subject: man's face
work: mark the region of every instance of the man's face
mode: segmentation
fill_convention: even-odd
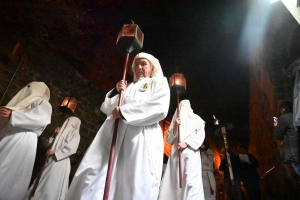
[[[143,77],[146,78],[150,78],[153,70],[153,68],[149,61],[147,59],[143,58],[138,58],[140,59],[136,59],[134,65],[134,72],[137,79],[137,80]]]

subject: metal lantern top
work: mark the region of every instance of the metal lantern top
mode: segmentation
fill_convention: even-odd
[[[70,115],[74,113],[74,111],[76,108],[77,104],[77,100],[75,98],[71,97],[65,97],[59,109],[61,109],[59,110],[65,114],[70,114]]]
[[[186,89],[186,80],[183,74],[178,73],[174,73],[169,79],[169,84],[171,91],[171,93],[178,94],[176,95],[180,95],[184,93],[185,93]]]
[[[117,48],[121,53],[122,54],[126,55],[127,53],[136,54],[139,52],[139,51],[143,46],[144,35],[140,29],[137,24],[124,24],[120,32],[119,33],[116,44],[117,46]]]

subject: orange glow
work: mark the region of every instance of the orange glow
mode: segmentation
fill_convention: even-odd
[[[177,86],[184,86],[182,87],[186,88],[186,81],[184,76],[185,75],[176,73],[172,75],[169,79],[169,85],[170,87]]]
[[[224,173],[218,169],[221,163],[221,159],[222,159],[220,154],[216,149],[212,149],[214,153],[214,167],[215,167],[214,171],[218,171],[221,175],[222,174]]]
[[[167,133],[168,129],[170,125],[170,123],[164,120],[162,121],[159,122],[159,123],[161,127],[163,132],[164,146],[164,154],[168,156],[169,157],[171,152],[172,146],[173,145],[171,145],[166,141]]]

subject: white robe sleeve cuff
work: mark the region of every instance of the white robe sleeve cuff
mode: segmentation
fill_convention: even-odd
[[[117,107],[118,103],[118,101],[119,95],[115,95],[114,97],[110,98],[109,97],[112,92],[115,89],[113,89],[109,91],[106,96],[104,101],[101,106],[100,110],[108,116],[112,114],[113,109]]]

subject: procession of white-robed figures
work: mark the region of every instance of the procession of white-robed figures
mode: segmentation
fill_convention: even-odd
[[[164,147],[163,134],[158,122],[164,119],[168,112],[170,97],[170,91],[167,80],[164,76],[158,59],[147,53],[139,53],[134,58],[132,68],[134,75],[133,82],[129,83],[123,80],[119,81],[113,89],[108,92],[100,109],[107,117],[85,154],[69,187],[70,162],[69,157],[76,152],[80,141],[79,133],[81,121],[76,117],[72,116],[67,119],[62,126],[55,129],[54,136],[46,140],[47,152],[47,158],[43,169],[33,183],[29,186],[32,173],[37,145],[37,137],[41,135],[46,126],[51,123],[52,108],[49,102],[51,92],[45,83],[35,81],[28,84],[15,95],[6,106],[0,106],[0,200],[98,200],[103,198],[106,182],[110,151],[114,128],[114,122],[119,120],[108,200],[115,200],[188,200],[194,200],[215,199],[215,179],[213,175],[213,154],[204,141],[205,135],[205,122],[197,115],[193,111],[189,100],[180,101],[180,116],[175,112],[167,134],[167,140],[173,147],[164,174],[162,174]],[[182,188],[179,187],[178,168],[178,151],[181,151],[182,165]],[[124,91],[120,100],[121,104],[118,104],[120,91]],[[178,132],[181,136],[178,142]]]

